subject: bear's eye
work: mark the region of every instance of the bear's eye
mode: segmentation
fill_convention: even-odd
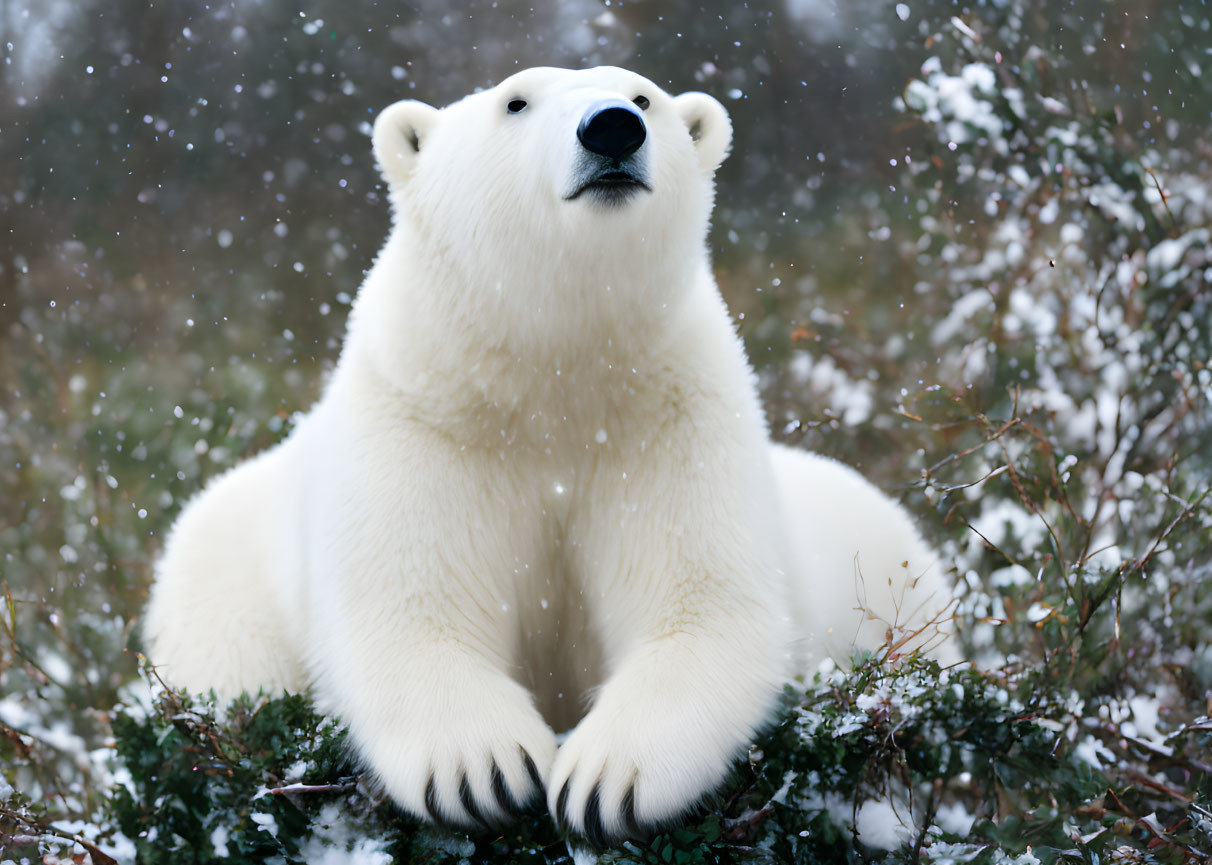
[[[527,108],[527,101],[520,99],[513,99],[507,105],[507,111],[511,114],[516,114]]]
[[[633,101],[641,110],[645,110],[649,107],[650,103],[649,99],[642,95],[638,95]]]

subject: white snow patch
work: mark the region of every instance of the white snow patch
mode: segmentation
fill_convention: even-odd
[[[390,865],[394,860],[391,854],[386,850],[387,842],[370,838],[360,840],[347,850],[329,846],[313,837],[308,839],[300,848],[300,853],[309,865]]]
[[[1081,226],[1074,223],[1065,223],[1060,230],[1060,240],[1062,244],[1075,244],[1080,242],[1084,236],[1084,231]]]
[[[594,865],[598,860],[597,854],[588,848],[575,847],[575,849],[569,841],[568,846],[574,865]]]
[[[906,825],[907,809],[898,809],[888,800],[868,800],[859,807],[855,820],[855,826],[859,841],[868,847],[888,851],[898,849],[910,841],[914,833],[914,827],[911,818]]]
[[[1158,698],[1139,694],[1130,698],[1128,702],[1132,712],[1132,720],[1124,722],[1121,726],[1121,731],[1125,736],[1162,754],[1169,755],[1173,753],[1173,749],[1165,744],[1166,736],[1158,730],[1160,704]]]
[[[1022,586],[1030,585],[1035,582],[1034,576],[1023,565],[1015,564],[990,572],[989,579],[992,586],[999,587]]]
[[[937,346],[949,341],[966,330],[969,323],[982,311],[992,313],[996,308],[993,297],[986,289],[978,289],[967,294],[952,304],[949,314],[936,324],[932,332],[932,342]]]
[[[1007,539],[1011,539],[1023,548],[1030,548],[1042,542],[1047,530],[1040,519],[1026,510],[1017,500],[1004,499],[985,506],[984,510],[970,522],[974,530],[996,545],[1007,544]],[[981,549],[983,541],[974,533],[970,543]]]
[[[975,816],[969,813],[962,802],[942,804],[938,809],[935,816],[935,823],[945,832],[962,837],[968,836],[975,821]]]
[[[274,815],[270,814],[256,812],[249,815],[253,821],[258,827],[259,831],[264,831],[276,838],[278,834],[279,828]]]
[[[1137,212],[1132,203],[1135,194],[1108,180],[1103,180],[1084,191],[1089,204],[1101,210],[1110,220],[1122,223],[1126,230],[1142,230],[1144,226],[1143,217]]]
[[[1101,771],[1104,765],[1103,759],[1114,765],[1116,759],[1115,755],[1093,736],[1088,734],[1085,739],[1075,745],[1072,751],[1072,756],[1077,762],[1086,764],[1097,770]]]
[[[13,698],[0,699],[0,721],[8,726],[20,729],[32,737],[71,757],[77,766],[84,767],[90,766],[89,753],[85,741],[73,732],[67,721],[62,719],[53,721],[49,727],[43,724],[43,720],[32,709]]]
[[[941,140],[963,143],[984,135],[995,141],[1002,139],[1004,125],[988,98],[996,92],[996,77],[991,67],[981,63],[972,63],[965,66],[959,76],[952,76],[942,71],[940,58],[932,57],[922,64],[921,71],[924,80],[914,79],[905,88],[903,100],[906,106],[922,115],[923,121],[938,126]]]
[[[788,771],[784,777],[783,783],[779,790],[771,797],[771,801],[778,804],[784,804],[792,784],[799,774],[793,771]]]
[[[227,828],[223,826],[218,826],[211,832],[210,839],[213,848],[214,856],[220,858],[227,858],[230,854],[227,844],[229,837],[229,833]]]
[[[972,861],[990,846],[979,844],[957,843],[953,844],[936,840],[924,849],[924,853],[929,861],[938,865],[956,865]]]
[[[873,387],[869,380],[852,378],[837,366],[831,357],[813,358],[808,352],[794,352],[789,367],[792,376],[799,382],[821,397],[823,402],[829,407],[829,412],[839,416],[842,423],[847,426],[862,424],[870,418],[874,406]]]
[[[1038,218],[1041,223],[1046,225],[1055,222],[1059,212],[1059,202],[1057,198],[1051,198],[1038,213]]]
[[[385,839],[366,836],[357,825],[349,821],[343,808],[337,803],[328,803],[323,806],[312,824],[313,832],[300,846],[301,857],[310,865],[390,865],[392,858],[387,851],[389,844]],[[462,854],[461,847],[459,851],[447,851]]]
[[[994,865],[1040,865],[1040,861],[1032,852],[1027,852],[1015,857],[1011,857],[999,848],[995,851],[993,861]]]
[[[843,828],[852,826],[854,814],[852,800],[836,792],[829,791],[824,793],[816,792],[803,798],[800,803],[800,808],[804,811],[810,813],[825,812],[836,827]]]

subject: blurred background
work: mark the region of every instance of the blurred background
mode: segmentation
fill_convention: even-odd
[[[1,721],[58,742],[69,756],[94,737],[136,666],[129,646],[164,532],[186,499],[210,477],[279,438],[316,397],[337,356],[350,302],[389,228],[389,213],[367,137],[376,112],[401,97],[442,105],[528,66],[626,65],[671,91],[706,90],[728,107],[736,130],[733,154],[720,171],[711,246],[720,285],[758,372],[774,437],[844,458],[915,507],[933,539],[958,535],[922,482],[922,472],[973,428],[971,418],[1018,410],[1007,388],[1033,372],[1039,339],[1029,294],[1016,301],[1008,287],[1043,285],[1056,296],[1101,297],[1102,279],[1141,250],[1102,242],[1117,221],[1157,240],[1208,223],[1212,106],[1206,81],[1212,56],[1209,7],[1199,0],[1028,2],[1001,0],[787,0],[780,2],[560,0],[362,3],[267,0],[0,0],[0,563],[8,644],[0,643]],[[1111,176],[1130,162],[1150,171],[1119,217],[1059,155],[1015,145],[1013,135],[1043,130],[1050,117],[1060,124],[1097,126]],[[964,397],[964,422],[926,417],[918,402],[941,388]],[[1021,201],[990,191],[1014,163],[1023,171]],[[1105,373],[1073,354],[1070,370],[1089,384]],[[50,721],[20,697],[53,692]],[[963,351],[991,334],[986,360],[974,365]],[[905,92],[912,79],[930,83],[931,98]],[[1083,245],[1112,259],[1061,254]]]

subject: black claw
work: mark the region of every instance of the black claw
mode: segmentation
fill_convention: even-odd
[[[492,765],[491,780],[493,792],[498,804],[505,813],[515,817],[520,815],[523,810],[515,798],[509,791],[498,764],[494,759]]]
[[[570,778],[563,785],[557,798],[555,819],[558,824],[568,824],[566,808],[569,791]]]
[[[588,799],[585,812],[584,833],[586,839],[593,848],[601,849],[606,846],[605,832],[601,821],[600,806],[600,784],[595,784]]]
[[[490,826],[476,802],[472,794],[465,773],[461,778],[459,790],[460,800],[464,808],[473,821],[486,828]]]
[[[635,789],[633,784],[628,790],[624,797],[622,804],[622,814],[625,828],[628,834],[634,838],[641,838],[645,834],[641,830],[636,819],[635,812]]]
[[[435,779],[431,773],[426,786],[424,800],[425,806],[431,821],[438,823],[442,822],[439,816],[436,801]]]
[[[534,785],[537,795],[541,796],[544,790],[544,785],[541,779],[534,761],[525,749],[522,749],[522,753],[526,770]]]

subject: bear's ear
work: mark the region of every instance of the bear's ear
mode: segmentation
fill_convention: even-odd
[[[713,171],[722,163],[728,154],[732,139],[732,126],[727,112],[720,102],[707,94],[699,92],[687,92],[674,97],[673,102],[678,113],[689,132],[698,154],[700,167],[705,171]]]
[[[382,111],[375,120],[372,139],[374,153],[383,177],[393,186],[403,184],[410,176],[417,156],[427,135],[438,117],[438,109],[419,101],[405,100],[393,104]]]

